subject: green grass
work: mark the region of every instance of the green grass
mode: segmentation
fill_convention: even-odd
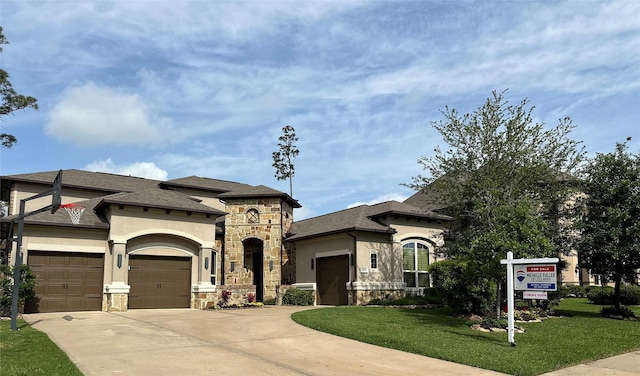
[[[73,364],[65,353],[52,342],[46,334],[34,329],[22,320],[18,320],[18,331],[10,331],[10,320],[0,320],[0,375],[5,376],[12,375],[59,375],[63,376],[82,375],[78,368]]]
[[[546,319],[541,323],[522,324],[527,333],[515,334],[516,347],[511,347],[507,340],[507,333],[484,333],[470,330],[471,321],[453,317],[448,309],[412,309],[372,307],[340,307],[316,309],[295,313],[292,319],[301,324],[325,332],[377,345],[514,375],[535,375],[593,360],[640,349],[640,322],[601,319],[598,314],[602,307],[588,303],[587,299],[564,299],[557,310],[567,317]],[[640,307],[634,307],[635,314],[640,315]]]

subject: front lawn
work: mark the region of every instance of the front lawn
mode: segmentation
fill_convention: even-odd
[[[297,312],[292,317],[296,322],[314,329],[364,342],[514,375],[535,375],[593,360],[640,349],[640,322],[599,318],[598,313],[602,307],[590,303],[585,299],[563,299],[557,310],[566,317],[545,319],[542,323],[519,324],[526,328],[526,333],[515,335],[516,348],[507,343],[507,333],[486,333],[470,330],[473,321],[452,317],[448,309],[413,309],[374,307],[353,307],[347,306],[326,308]],[[640,316],[640,307],[634,307],[635,314]]]
[[[46,334],[34,329],[22,320],[18,320],[19,331],[10,331],[10,320],[0,320],[0,375],[4,376],[25,375],[57,375],[64,376],[83,375],[70,360],[65,353],[52,342]]]

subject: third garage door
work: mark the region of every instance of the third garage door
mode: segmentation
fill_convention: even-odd
[[[139,256],[131,255],[129,262],[130,267],[129,276],[130,291],[129,296],[129,309],[156,308],[190,308],[190,302],[191,258],[181,257]]]
[[[317,258],[317,284],[319,299],[321,305],[344,305],[348,304],[348,296],[346,286],[348,281],[349,267],[349,255],[342,256]]]

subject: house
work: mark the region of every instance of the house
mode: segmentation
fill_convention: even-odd
[[[85,208],[78,224],[74,224],[65,209],[26,216],[22,245],[23,259],[37,276],[36,298],[27,303],[26,311],[40,312],[92,310],[113,311],[147,308],[206,308],[219,301],[221,289],[230,291],[234,300],[247,299],[251,293],[259,301],[275,298],[290,286],[314,290],[317,304],[362,304],[375,297],[398,296],[406,291],[417,292],[430,285],[425,267],[436,260],[435,246],[442,243],[442,232],[449,217],[393,201],[371,206],[365,205],[294,223],[293,210],[302,206],[287,194],[267,187],[193,176],[165,181],[72,169],[62,171],[62,204],[74,203]],[[0,199],[8,203],[8,215],[0,220],[3,262],[13,264],[12,239],[16,236],[12,224],[18,214],[21,200],[25,200],[25,213],[31,213],[52,203],[49,196],[26,200],[51,189],[57,171],[5,176],[0,183]]]
[[[85,208],[78,224],[74,224],[65,210],[37,213],[26,217],[22,245],[23,259],[37,276],[36,298],[27,303],[26,312],[43,312],[91,310],[114,311],[148,308],[187,308],[204,309],[217,303],[223,290],[231,292],[234,302],[254,298],[258,301],[277,299],[290,287],[314,291],[316,305],[362,305],[375,298],[396,298],[406,293],[419,294],[432,284],[426,267],[442,258],[437,249],[444,241],[443,234],[451,217],[436,212],[440,205],[436,197],[419,193],[402,202],[390,201],[374,205],[363,205],[295,222],[292,212],[301,205],[286,193],[267,187],[194,176],[164,181],[72,169],[62,171],[62,204],[74,203]],[[11,226],[18,214],[20,201],[50,190],[58,171],[4,176],[0,183],[0,200],[8,202],[8,216],[0,218],[0,254],[3,263],[13,263],[15,229]],[[51,204],[51,196],[25,201],[27,214]],[[577,256],[563,273],[563,283],[576,283]]]
[[[598,285],[606,284],[607,282],[602,280],[599,275],[594,275],[590,273],[588,269],[579,267],[580,263],[578,252],[572,249],[566,254],[561,254],[558,256],[567,266],[559,272],[558,279],[558,285],[577,285],[581,286]],[[405,200],[404,203],[420,208],[427,211],[438,212],[442,210],[445,206],[435,190],[426,187]],[[574,178],[566,174],[559,174],[559,179],[575,181]],[[576,201],[571,198],[566,204],[571,205]]]
[[[221,287],[233,293],[237,300],[252,292],[258,300],[273,298],[284,276],[295,276],[294,266],[282,244],[282,238],[293,222],[293,210],[301,205],[285,193],[266,187],[193,176],[169,181],[159,181],[127,176],[77,170],[64,170],[62,177],[62,204],[75,203],[86,208],[76,226],[64,210],[38,213],[24,218],[23,259],[37,275],[36,298],[24,308],[28,311],[42,312],[87,310],[120,311],[136,308],[205,308],[218,301]],[[19,210],[20,201],[51,189],[57,171],[3,176],[0,185],[0,200],[8,202],[8,216],[1,219],[1,238],[4,244],[11,246],[11,239],[15,234],[11,225]],[[26,214],[51,204],[51,196],[26,201]]]
[[[436,246],[443,244],[444,225],[453,218],[444,215],[422,210],[414,206],[394,201],[389,201],[374,205],[364,205],[293,223],[284,243],[291,245],[296,256],[296,288],[315,290],[318,304],[340,305],[353,304],[364,304],[375,298],[398,298],[406,292],[417,293],[431,285],[426,267],[438,259]]]

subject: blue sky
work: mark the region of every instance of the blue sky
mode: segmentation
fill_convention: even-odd
[[[342,209],[358,204],[404,199],[414,193],[400,184],[423,172],[416,160],[431,155],[442,139],[429,123],[443,119],[439,111],[447,105],[463,113],[474,111],[495,91],[509,89],[505,97],[515,104],[529,97],[536,121],[553,126],[563,116],[570,116],[577,127],[571,137],[583,142],[589,154],[613,151],[615,144],[632,135],[631,150],[640,150],[640,1],[423,1],[219,2],[197,1],[1,1],[0,22],[11,45],[4,46],[0,63],[19,93],[37,97],[40,110],[21,111],[0,120],[2,131],[16,135],[19,141],[12,149],[0,149],[0,175],[73,168],[166,179],[196,175],[257,185],[263,184],[288,193],[288,182],[275,180],[272,159],[283,125],[293,125],[299,138],[293,194],[304,207],[296,212],[297,220]]]

